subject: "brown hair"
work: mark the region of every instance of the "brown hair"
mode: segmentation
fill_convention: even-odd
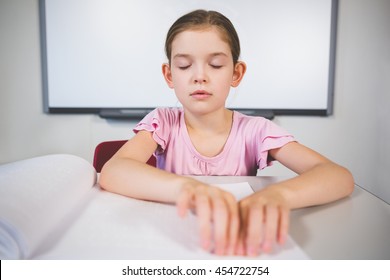
[[[224,40],[229,44],[231,51],[233,59],[233,63],[236,64],[238,60],[240,53],[240,44],[238,35],[233,25],[229,19],[220,13],[215,11],[197,10],[191,12],[184,15],[175,21],[168,31],[165,44],[165,52],[169,62],[171,61],[172,43],[175,37],[180,33],[187,30],[194,29],[200,29],[215,26],[220,30]]]

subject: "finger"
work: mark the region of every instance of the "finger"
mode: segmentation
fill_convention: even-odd
[[[240,225],[238,233],[238,240],[236,244],[235,253],[237,255],[241,256],[245,255],[245,240],[246,236],[247,220],[248,212],[246,207],[243,207],[242,202],[240,202],[239,205],[239,223]]]
[[[234,254],[235,249],[238,241],[239,235],[240,224],[239,207],[234,196],[229,193],[226,197],[227,207],[228,205],[230,215],[229,217],[228,232],[228,236],[227,253],[230,255]]]
[[[263,236],[263,205],[259,203],[255,203],[250,206],[248,211],[247,228],[245,241],[246,253],[251,256],[255,256],[259,254],[259,249],[262,242]]]
[[[242,256],[246,255],[245,254],[244,237],[244,235],[239,235],[239,238],[236,244],[235,255]]]
[[[179,194],[178,199],[177,197],[176,205],[178,214],[180,217],[184,217],[187,215],[188,209],[190,209],[191,202],[193,199],[193,192],[188,188],[183,188]]]
[[[289,220],[290,210],[285,208],[281,208],[280,213],[279,225],[278,240],[279,244],[283,245],[284,244],[285,244],[287,238],[289,225]]]
[[[224,201],[221,197],[216,197],[212,199],[213,220],[214,222],[214,233],[215,253],[218,255],[223,255],[225,252],[227,242],[228,234],[227,230],[228,226],[228,221],[229,217],[228,208]]]
[[[272,246],[276,239],[277,233],[277,229],[279,220],[278,219],[278,214],[279,216],[278,210],[275,206],[271,205],[267,205],[265,208],[265,217],[264,240],[262,244],[262,249],[263,251],[268,253],[272,250]]]
[[[203,192],[205,191],[197,191],[195,194],[195,205],[197,213],[198,219],[199,232],[201,241],[201,245],[203,249],[209,251],[211,246],[211,213],[210,204],[208,196]]]

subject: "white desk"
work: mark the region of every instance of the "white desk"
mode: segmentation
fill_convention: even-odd
[[[351,196],[329,204],[301,209],[292,211],[289,233],[298,245],[313,259],[390,259],[390,205],[381,200],[358,186],[355,186],[355,189]],[[254,190],[258,190],[271,183],[283,179],[282,177],[199,177],[200,180],[211,183],[241,182],[248,181]]]
[[[181,259],[185,260],[194,259],[204,260],[209,259],[246,259],[250,257],[230,256],[218,256],[205,251],[200,248],[200,244],[196,216],[190,212],[184,220],[177,215],[176,207],[172,205],[144,201],[130,198],[104,191],[97,187],[93,187],[79,207],[75,207],[68,216],[66,221],[60,221],[61,226],[54,231],[49,238],[44,241],[31,256],[36,259],[115,259],[145,259]],[[308,259],[307,255],[289,235],[286,243],[283,247],[275,245],[271,254],[260,254],[256,259]],[[238,184],[230,187],[240,187]]]
[[[215,259],[219,257],[202,251],[199,246],[196,223],[196,217],[192,215],[183,220],[178,217],[174,206],[157,203],[141,201],[106,192],[95,187],[91,193],[92,198],[82,206],[81,211],[75,211],[71,224],[51,236],[51,240],[46,240],[45,245],[32,258],[57,259],[194,259]],[[281,251],[278,247],[273,255],[259,256],[260,259],[296,258],[303,259],[307,257],[314,259],[390,259],[390,206],[357,186],[350,197],[326,205],[294,210],[291,215],[289,243]],[[273,182],[284,179],[279,177],[232,177],[197,177],[198,179],[212,184],[248,182],[255,191]]]

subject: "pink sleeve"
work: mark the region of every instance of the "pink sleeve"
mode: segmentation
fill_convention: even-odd
[[[148,114],[138,123],[134,129],[133,128],[134,133],[138,133],[140,131],[147,131],[152,132],[153,138],[163,151],[166,147],[169,136],[170,126],[166,119],[167,119],[165,110],[161,108],[157,108]]]
[[[282,128],[271,121],[267,120],[261,130],[259,137],[260,146],[258,162],[259,170],[263,169],[268,166],[272,165],[269,155],[269,150],[279,148],[290,142],[295,141],[294,137]]]

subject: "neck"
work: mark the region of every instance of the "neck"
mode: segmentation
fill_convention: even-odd
[[[185,122],[188,129],[197,131],[210,132],[216,133],[221,132],[230,131],[232,123],[233,111],[224,108],[218,111],[207,114],[201,115],[195,115],[185,111],[184,114]]]

